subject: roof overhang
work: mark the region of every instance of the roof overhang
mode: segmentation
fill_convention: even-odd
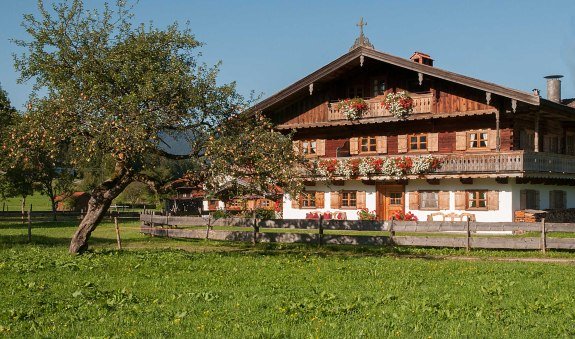
[[[435,67],[417,63],[410,60],[398,57],[368,48],[362,47],[358,47],[289,86],[258,103],[248,110],[250,112],[263,111],[295,94],[308,89],[308,87],[316,82],[324,81],[343,68],[350,65],[358,65],[368,58],[406,69],[421,73],[428,76],[459,84],[470,87],[524,103],[533,106],[540,106],[541,102],[548,101],[530,93],[509,88],[474,78],[451,72]],[[563,105],[552,103],[554,104],[575,114],[575,109]]]

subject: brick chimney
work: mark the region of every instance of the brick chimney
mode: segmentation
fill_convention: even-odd
[[[417,63],[424,64],[429,66],[433,66],[433,59],[428,55],[424,53],[416,51],[413,54],[410,58],[412,61]]]

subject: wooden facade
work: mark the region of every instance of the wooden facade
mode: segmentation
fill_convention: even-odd
[[[371,206],[375,205],[378,219],[389,219],[393,212],[411,210],[425,210],[421,197],[429,196],[434,211],[458,211],[475,218],[469,211],[499,211],[507,203],[499,194],[505,190],[510,198],[515,196],[509,178],[518,186],[534,180],[551,185],[571,185],[575,180],[575,108],[541,98],[538,94],[522,92],[436,68],[429,56],[418,52],[409,60],[379,52],[367,46],[357,46],[348,53],[253,107],[271,119],[278,130],[294,131],[294,150],[302,152],[311,160],[379,158],[417,158],[428,154],[441,161],[441,166],[425,173],[406,173],[402,183],[395,177],[374,174],[357,175],[353,178],[334,178],[324,188],[308,187],[307,192],[322,195],[322,203],[302,207],[296,198],[290,206],[294,209],[316,208],[322,210],[352,209],[337,203],[345,192],[354,192],[355,209],[370,208],[370,198],[357,199],[373,193]],[[398,119],[382,105],[387,94],[405,91],[413,100],[413,111],[406,117]],[[358,120],[348,120],[337,106],[341,100],[362,97],[368,108]],[[554,205],[563,190],[558,193],[549,192],[549,206]],[[459,184],[449,181],[450,189],[442,189],[444,180],[458,179]],[[490,179],[479,187],[473,180],[481,180]],[[513,209],[520,204],[514,200],[509,208]],[[432,181],[438,188],[429,188]]]

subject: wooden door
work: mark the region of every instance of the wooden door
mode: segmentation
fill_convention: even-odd
[[[405,193],[404,186],[400,185],[378,185],[377,187],[376,212],[379,220],[390,220],[394,212],[399,211],[404,212],[405,208]]]

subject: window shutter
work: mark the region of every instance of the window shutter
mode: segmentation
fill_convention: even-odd
[[[297,209],[301,208],[300,207],[299,198],[301,197],[298,195],[299,196],[291,197],[292,208]]]
[[[376,149],[377,153],[384,154],[382,153],[387,153],[387,136],[377,136],[376,139]]]
[[[318,139],[316,142],[316,155],[319,156],[325,156],[325,144],[326,140],[324,139]]]
[[[340,193],[338,192],[331,192],[330,195],[330,207],[333,209],[339,209],[341,206]]]
[[[555,201],[556,193],[558,191],[551,190],[553,191],[549,191],[549,209],[553,209],[557,208],[556,199]]]
[[[437,152],[439,148],[438,143],[439,134],[437,133],[429,133],[428,136],[428,150],[431,152]]]
[[[519,149],[523,150],[527,150],[528,140],[528,136],[526,132],[527,131],[521,130],[519,134],[520,136],[519,145]]]
[[[567,192],[565,191],[561,191],[562,193],[562,206],[560,206],[564,209],[567,209]]]
[[[522,210],[526,209],[527,201],[527,190],[524,189],[520,191],[520,209]]]
[[[398,153],[406,153],[407,151],[407,135],[398,135]]]
[[[413,192],[409,192],[409,209],[412,210],[419,210],[419,192],[415,191],[411,191]]]
[[[465,132],[456,132],[456,150],[462,151],[466,150],[467,146],[467,133]]]
[[[301,141],[293,141],[293,147],[294,153],[298,155],[301,154],[302,148]]]
[[[455,192],[455,210],[466,210],[466,192],[464,191],[459,191]]]
[[[315,194],[315,202],[316,208],[321,209],[323,209],[325,206],[324,196],[324,192],[320,192],[316,191]]]
[[[499,210],[499,191],[488,191],[487,196],[487,202],[488,210]]]
[[[488,135],[488,146],[491,150],[495,150],[497,147],[497,130],[489,130]]]
[[[539,190],[536,190],[535,193],[535,209],[540,209],[540,194]]]
[[[358,138],[356,137],[354,138],[350,138],[350,154],[354,155],[358,154]]]
[[[438,194],[438,205],[440,210],[449,210],[450,208],[450,193],[447,191],[440,191]]]
[[[357,191],[356,194],[356,204],[358,209],[366,208],[366,192],[364,191]]]
[[[545,135],[543,138],[543,152],[550,152],[551,137],[549,135]]]

